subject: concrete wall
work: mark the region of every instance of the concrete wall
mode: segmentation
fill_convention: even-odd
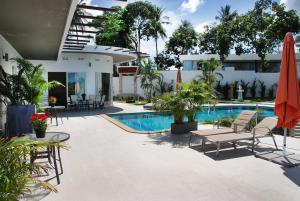
[[[6,61],[3,58],[3,57],[7,52],[8,56],[8,59],[19,57],[21,57],[21,56],[8,42],[0,33],[0,64],[4,69],[6,72],[11,74],[14,70],[15,69],[15,65],[14,62],[10,61],[11,60]],[[6,110],[4,105],[0,103],[0,129],[3,129],[6,117]]]
[[[226,82],[231,83],[234,81],[238,81],[243,80],[251,83],[255,79],[264,81],[264,82],[268,89],[275,83],[277,83],[278,79],[279,73],[255,73],[255,71],[236,71],[235,72],[234,67],[228,67],[224,69],[226,70],[218,69],[217,72],[222,74],[224,79],[220,79],[222,85],[223,83],[223,86]],[[123,92],[127,94],[133,94],[133,76],[127,76],[125,77],[127,78],[123,77]],[[181,71],[182,77],[183,82],[189,82],[193,80],[196,76],[201,74],[201,71]],[[166,82],[171,82],[173,79],[174,83],[174,89],[175,87],[175,83],[177,74],[177,70],[171,70],[169,71],[163,71],[159,72],[162,73]],[[119,94],[119,78],[114,76],[113,81],[113,92],[114,96],[120,95]],[[140,78],[138,78],[138,95],[143,96],[144,96],[144,93],[140,86]]]
[[[86,72],[86,92],[87,96],[97,94],[102,87],[102,83],[100,81],[98,86],[96,86],[96,73],[110,73],[111,77],[111,87],[109,100],[111,100],[112,94],[112,82],[113,64],[113,60],[111,56],[93,54],[75,53],[62,53],[59,57],[57,61],[33,60],[30,61],[36,65],[41,63],[45,70],[45,77],[47,81],[48,77],[48,72]],[[45,101],[48,99],[46,94]]]

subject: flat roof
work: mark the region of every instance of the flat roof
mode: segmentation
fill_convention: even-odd
[[[56,60],[59,53],[61,44],[64,39],[65,28],[67,24],[68,15],[73,16],[74,12],[71,8],[72,4],[77,4],[78,0],[1,0],[0,9],[0,34],[19,52],[21,56],[27,59],[48,60]]]
[[[136,54],[132,53],[131,50],[125,48],[115,47],[104,46],[94,45],[87,45],[81,50],[63,50],[62,53],[71,53],[90,54],[96,54],[105,55],[113,57],[113,63],[122,63],[136,60],[137,58]]]

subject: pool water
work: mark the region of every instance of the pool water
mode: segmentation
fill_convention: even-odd
[[[157,131],[166,130],[170,129],[171,125],[174,121],[174,117],[170,113],[154,112],[144,112],[142,113],[138,113],[116,114],[110,114],[109,116],[115,119],[129,127],[136,130],[141,131]],[[208,108],[204,108],[203,112],[198,112],[196,116],[196,122],[202,122],[206,120],[213,120],[215,121],[221,118],[230,117],[234,118],[243,110],[254,110],[257,108],[253,106],[224,106],[220,107],[217,107],[215,111],[212,111]],[[259,109],[259,117],[267,117],[274,116],[274,112],[273,108],[261,107]]]

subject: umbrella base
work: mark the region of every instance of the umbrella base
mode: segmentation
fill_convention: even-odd
[[[300,155],[290,152],[288,152],[284,155],[282,151],[273,151],[269,152],[262,152],[255,155],[256,157],[261,158],[265,160],[270,161],[283,166],[284,167],[295,167],[300,165]]]

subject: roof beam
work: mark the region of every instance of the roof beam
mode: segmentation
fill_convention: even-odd
[[[87,42],[87,43],[91,41],[87,40],[83,40],[73,39],[67,38],[66,41],[73,41],[77,42],[75,41],[80,42]]]
[[[116,12],[116,9],[111,8],[107,8],[95,6],[87,5],[79,5],[76,7],[80,8],[85,9],[95,10],[104,11]]]
[[[62,49],[67,50],[83,50],[83,48],[69,48],[65,47]]]
[[[118,49],[113,50],[115,51],[119,51],[124,49],[122,48],[118,48]]]
[[[65,44],[72,44],[70,45],[74,44],[77,45],[75,44],[80,45],[87,45],[87,43],[73,42],[67,42],[66,40]]]
[[[81,15],[75,15],[80,18],[93,19],[99,19],[104,20],[107,18],[103,16],[95,16]]]
[[[79,35],[71,34],[66,35],[69,37],[75,37],[88,38],[95,38],[93,36],[89,35]]]
[[[92,33],[96,34],[100,31],[83,30],[69,29],[70,32],[74,32],[87,33]]]
[[[72,45],[64,45],[64,47],[69,48],[84,48],[83,44],[82,46]]]
[[[72,22],[72,25],[79,26],[83,26],[94,27],[96,26],[92,24],[88,24],[80,23]]]

